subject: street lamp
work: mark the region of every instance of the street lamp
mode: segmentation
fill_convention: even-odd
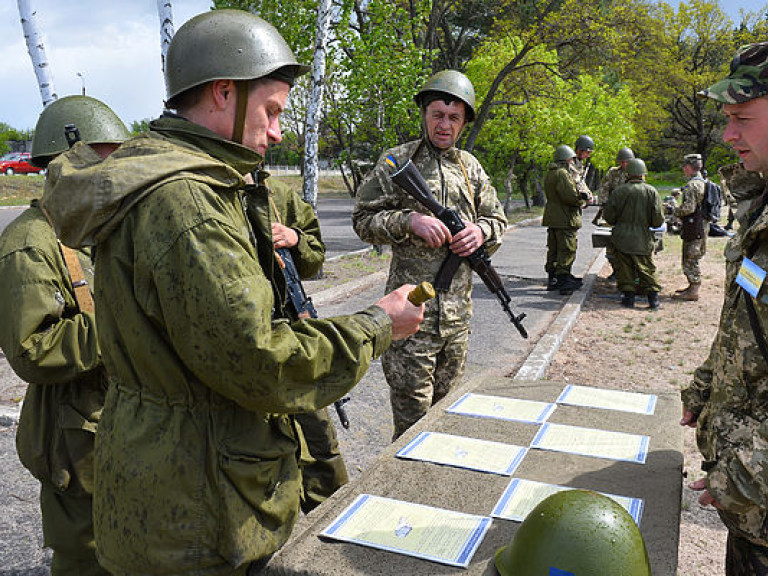
[[[84,76],[82,73],[78,72],[75,74],[79,77],[80,77],[82,85],[82,95],[85,96],[86,94],[85,81]]]

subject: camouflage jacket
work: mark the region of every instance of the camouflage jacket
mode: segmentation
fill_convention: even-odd
[[[768,546],[768,413],[768,365],[760,350],[748,316],[746,299],[752,299],[764,336],[768,325],[768,305],[763,299],[764,285],[757,300],[744,291],[735,281],[744,257],[749,256],[754,263],[764,270],[768,269],[768,212],[764,203],[751,211],[749,220],[729,242],[726,248],[726,290],[718,329],[707,359],[695,372],[693,382],[682,390],[683,405],[698,415],[697,442],[704,459],[702,467],[707,473],[707,489],[724,508],[720,514],[727,527],[761,546]]]
[[[735,216],[742,226],[746,225],[744,217],[749,211],[750,206],[761,193],[765,184],[765,180],[759,172],[746,170],[740,162],[721,167],[718,171],[724,196],[730,208],[734,210]]]
[[[605,205],[609,199],[612,192],[627,182],[627,172],[619,165],[610,168],[605,175],[601,183],[598,193],[598,201],[600,205]]]
[[[385,162],[386,155],[392,155],[401,167],[410,157],[426,180],[438,202],[457,211],[462,219],[476,223],[483,231],[485,238],[484,246],[491,255],[501,243],[507,221],[490,180],[476,158],[467,152],[454,148],[440,153],[419,139],[386,151],[358,190],[356,204],[353,214],[353,227],[363,241],[373,244],[387,244],[392,246],[392,258],[387,286],[387,291],[406,283],[417,284],[424,280],[433,281],[442,263],[449,254],[447,244],[434,250],[410,231],[410,215],[415,211],[432,215],[427,208],[391,182],[390,175],[393,171]],[[467,262],[463,262],[453,278],[450,291],[438,294],[436,298],[426,303],[424,321],[421,325],[420,331],[441,335],[447,335],[467,328],[472,314],[471,291],[471,270]]]
[[[549,165],[548,170],[544,178],[544,190],[546,197],[546,203],[542,220],[542,226],[554,228],[581,228],[582,224],[581,209],[585,204],[568,170],[565,162],[554,162]]]
[[[604,217],[607,222],[612,225],[611,241],[617,250],[625,254],[644,255],[652,254],[655,242],[653,232],[648,228],[661,226],[664,221],[664,215],[661,199],[655,188],[641,180],[634,179],[620,186],[612,192],[604,208]]]
[[[32,206],[9,224],[0,237],[0,325],[0,346],[16,374],[28,383],[17,433],[17,447],[20,460],[36,478],[72,495],[79,496],[93,493],[93,444],[107,386],[99,348],[94,314],[79,310],[69,273],[54,231],[35,200]],[[81,261],[85,273],[92,279],[89,255],[83,253]]]
[[[587,178],[590,170],[591,164],[584,164],[579,158],[574,158],[572,162],[568,164],[567,169],[572,178],[577,190],[581,194],[586,194],[591,196],[591,191],[587,182]]]
[[[674,210],[674,215],[679,218],[691,215],[700,207],[704,199],[706,190],[706,183],[700,173],[697,173],[690,178],[688,182],[681,190],[682,201]]]
[[[79,144],[50,164],[44,200],[63,242],[97,242],[96,302],[104,361],[112,378],[98,431],[94,523],[100,563],[112,573],[232,574],[233,568],[272,554],[287,540],[299,512],[300,480],[297,437],[291,413],[314,410],[332,403],[352,388],[391,341],[391,321],[377,305],[341,318],[289,321],[272,319],[275,276],[282,277],[273,251],[267,194],[255,192],[256,226],[249,225],[243,207],[244,176],[262,161],[258,155],[184,119],[165,117],[151,124],[151,132],[126,142],[106,160],[97,162],[87,146]]]

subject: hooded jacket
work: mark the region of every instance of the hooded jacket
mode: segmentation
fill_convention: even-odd
[[[253,226],[243,214],[243,177],[262,161],[257,154],[184,119],[173,117],[152,122],[150,133],[130,140],[103,162],[79,144],[50,166],[44,201],[64,242],[75,244],[96,242],[96,304],[103,355],[111,380],[97,438],[94,515],[100,563],[114,575],[153,574],[219,575],[273,553],[286,541],[299,512],[298,442],[291,413],[314,410],[332,403],[352,388],[391,341],[391,320],[377,305],[356,314],[330,319],[273,320],[275,277],[283,277],[273,253],[266,189],[254,190],[249,206]],[[75,186],[81,191],[75,198],[68,192]]]
[[[617,250],[625,254],[638,255],[652,255],[655,243],[654,234],[649,228],[656,228],[662,225],[664,221],[663,207],[658,193],[654,187],[638,179],[632,179],[615,189],[611,194],[604,208],[604,217],[607,222],[612,225],[611,242]]]
[[[552,162],[549,166],[544,179],[544,190],[546,197],[546,203],[542,220],[542,225],[551,228],[581,228],[582,224],[581,208],[585,205],[585,201],[580,196],[577,187],[569,173],[565,162]]]

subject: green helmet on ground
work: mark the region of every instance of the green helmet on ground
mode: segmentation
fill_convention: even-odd
[[[125,125],[107,105],[97,99],[87,96],[73,95],[58,99],[50,103],[39,116],[34,133],[31,154],[31,163],[40,167],[45,167],[54,158],[70,148],[65,135],[65,126],[72,125],[76,128],[82,141],[88,144],[122,143],[129,138],[130,134]]]
[[[650,576],[651,572],[645,545],[639,530],[633,519],[623,507],[611,498],[587,490],[565,490],[550,496],[541,502],[532,510],[519,527],[510,545],[500,548],[495,555],[495,566],[502,576],[519,576],[561,574],[572,574],[576,576],[604,576],[608,574],[621,574],[625,576]]]
[[[577,139],[575,143],[575,150],[586,150],[593,151],[595,147],[593,139],[589,136],[585,135],[580,135]]]
[[[618,162],[627,161],[631,160],[635,158],[634,152],[628,147],[622,147],[617,153],[616,161]]]
[[[553,157],[554,162],[561,162],[566,161],[577,156],[574,151],[569,145],[559,145],[555,150]]]
[[[242,10],[224,9],[206,12],[194,17],[181,26],[174,36],[168,48],[165,66],[165,78],[167,101],[172,108],[171,99],[192,88],[217,79],[248,80],[271,76],[292,84],[295,77],[307,72],[309,67],[298,63],[291,49],[276,28],[258,16]]]
[[[446,94],[452,97],[452,99],[458,99],[464,103],[466,107],[466,118],[469,123],[475,119],[475,93],[473,85],[467,76],[456,70],[443,70],[433,75],[424,85],[414,97],[415,101],[420,108],[424,108],[432,101],[439,98],[439,94]]]
[[[627,165],[626,170],[628,176],[642,176],[647,174],[647,168],[645,163],[642,159],[634,158],[629,161]]]

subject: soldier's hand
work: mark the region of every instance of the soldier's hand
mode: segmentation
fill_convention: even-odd
[[[683,415],[679,425],[686,426],[694,428],[697,426],[697,417],[692,411],[684,407],[683,408]]]
[[[688,484],[689,488],[694,491],[701,491],[698,500],[699,504],[703,507],[710,506],[710,505],[716,508],[721,508],[721,506],[709,492],[706,485],[706,479],[702,478]]]
[[[450,232],[443,222],[436,218],[428,215],[417,212],[412,212],[410,218],[410,226],[413,233],[423,239],[432,248],[436,248],[452,240]]]
[[[298,235],[295,230],[279,223],[273,222],[271,225],[274,247],[275,248],[289,248],[298,244]]]
[[[392,321],[392,340],[398,340],[403,339],[417,332],[420,324],[423,320],[424,312],[424,305],[415,306],[407,299],[409,292],[416,286],[407,284],[389,293],[377,302],[376,305],[380,306],[390,317]]]
[[[457,233],[453,238],[449,246],[452,252],[463,257],[467,257],[476,251],[484,243],[484,234],[481,228],[476,224],[472,222],[464,220],[465,228]]]

